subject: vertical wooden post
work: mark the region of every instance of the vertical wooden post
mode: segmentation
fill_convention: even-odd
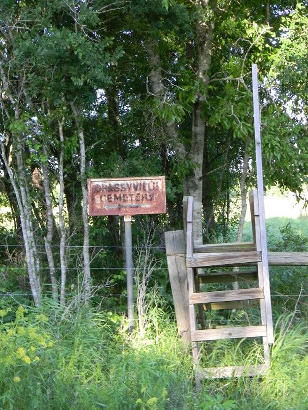
[[[185,238],[186,240],[186,257],[193,257],[193,248],[194,240],[193,229],[194,201],[192,196],[188,196],[187,199],[185,197],[185,203],[187,200],[187,207],[186,212],[184,215],[184,226],[186,226]],[[187,268],[188,292],[188,298],[196,291],[195,284],[195,276],[196,270],[192,268]],[[191,332],[195,332],[197,329],[196,316],[195,307],[193,303],[189,303],[189,312],[190,328]],[[194,341],[192,344],[192,354],[194,362],[196,369],[199,363],[199,347],[198,342]],[[202,312],[202,306],[201,307],[201,311]],[[201,312],[201,317],[203,316]]]
[[[251,220],[252,224],[253,236],[257,251],[262,252],[261,247],[261,239],[260,218],[260,214],[258,206],[258,195],[257,190],[250,192],[249,198],[250,200]],[[267,326],[267,314],[266,303],[265,299],[260,299],[259,304],[260,305],[261,321],[262,325]],[[263,342],[264,352],[264,357],[265,363],[269,368],[270,362],[270,354],[269,347],[268,336],[262,338]],[[264,277],[263,262],[258,262],[257,266],[258,276],[258,283],[260,288],[264,290]]]
[[[268,341],[271,345],[274,342],[271,304],[270,283],[269,279],[268,256],[266,230],[264,208],[264,198],[263,175],[262,158],[261,135],[260,110],[259,104],[257,64],[252,64],[252,71],[253,95],[254,117],[254,129],[255,133],[256,155],[257,183],[259,216],[260,220],[260,231],[261,247],[264,293],[266,314]]]
[[[185,260],[185,246],[184,233],[181,229],[177,231],[173,231],[165,232],[165,241],[169,275],[177,323],[178,331],[184,342],[188,346],[190,339],[189,312],[187,278],[187,274]]]

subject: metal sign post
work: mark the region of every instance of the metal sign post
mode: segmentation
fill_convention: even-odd
[[[145,214],[158,214],[166,212],[166,203],[165,180],[164,176],[156,177],[114,178],[88,179],[88,193],[89,215],[93,216],[120,215],[124,216],[125,234],[125,251],[127,282],[127,307],[129,327],[129,331],[132,331],[134,324],[134,302],[133,291],[134,273],[132,247],[132,228],[131,230],[132,215]]]
[[[125,254],[126,264],[127,286],[127,306],[128,316],[129,332],[133,331],[134,325],[134,302],[133,291],[134,271],[132,249],[132,231],[131,227],[132,217],[131,215],[124,215],[125,235]]]

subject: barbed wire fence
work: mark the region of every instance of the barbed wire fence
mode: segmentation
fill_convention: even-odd
[[[126,246],[116,245],[89,245],[88,248],[98,252],[92,259],[92,263],[96,257],[99,256],[100,252],[104,250],[114,250],[118,249],[124,251]],[[165,253],[165,246],[161,245],[133,245],[133,249],[137,251],[154,251],[161,254]],[[4,260],[0,266],[0,273],[7,273],[11,270],[18,271],[18,270],[26,272],[27,268],[22,266],[14,265],[10,263],[6,264],[4,263],[9,261]],[[121,271],[125,271],[125,266],[93,266],[90,271],[107,271],[112,272]],[[29,297],[33,296],[31,292],[0,292],[0,298]],[[296,301],[300,294],[284,294],[276,291],[272,291],[271,298],[282,298]],[[0,244],[0,250],[19,249],[23,249],[25,245],[19,244]],[[74,250],[82,250],[84,245],[67,245],[64,247],[70,251]],[[66,267],[68,272],[79,271],[83,270],[81,260],[79,266]],[[151,270],[168,272],[167,262],[165,266],[155,266],[155,268],[151,267]],[[308,302],[301,300],[308,297],[308,294],[303,294],[301,291],[299,303],[306,305],[308,305]],[[54,251],[55,255],[60,255],[60,245],[54,244],[51,247],[59,250],[58,252]],[[36,247],[45,249],[45,244],[37,244]],[[48,271],[49,267],[44,266],[40,268],[43,271]],[[113,293],[112,296],[114,297],[118,296],[119,297],[124,295]],[[45,251],[38,251],[38,254],[46,255]],[[134,267],[135,273],[140,267]],[[56,269],[60,272],[60,266]],[[295,267],[303,269],[305,267]]]

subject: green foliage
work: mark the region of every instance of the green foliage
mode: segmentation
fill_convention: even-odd
[[[302,325],[292,326],[292,316],[282,317],[277,321],[276,328],[275,342],[272,349],[272,366],[271,371],[265,379],[263,386],[263,394],[266,399],[272,401],[272,408],[292,408],[304,409],[308,403],[307,399],[308,395],[307,386],[308,375],[307,366],[307,327]],[[289,357],[292,351],[292,359]]]
[[[140,236],[153,221],[158,226],[157,243],[160,247],[165,226],[181,227],[183,183],[193,172],[196,166],[193,155],[189,155],[195,107],[199,103],[205,126],[205,145],[203,170],[205,222],[214,214],[212,236],[223,240],[234,233],[235,220],[230,220],[230,196],[237,192],[245,153],[253,157],[253,131],[250,71],[252,62],[257,62],[261,81],[265,78],[261,92],[263,151],[266,184],[290,189],[300,195],[307,170],[307,131],[305,126],[307,75],[307,19],[302,1],[268,2],[268,15],[264,3],[218,1],[216,8],[185,0],[84,1],[80,0],[28,0],[20,1],[2,0],[0,5],[1,21],[0,47],[1,93],[0,132],[5,138],[5,151],[16,173],[16,142],[21,140],[37,244],[44,244],[46,209],[42,191],[31,185],[31,173],[44,163],[49,169],[54,210],[58,205],[58,174],[60,153],[64,154],[67,239],[75,246],[67,256],[69,293],[66,311],[46,299],[41,311],[18,307],[19,303],[31,304],[23,250],[20,246],[19,216],[8,176],[1,160],[1,184],[6,196],[0,205],[11,206],[15,231],[10,230],[6,219],[0,233],[1,243],[11,246],[1,248],[0,293],[0,408],[54,408],[164,409],[307,408],[301,389],[308,377],[304,370],[304,328],[297,325],[306,315],[303,298],[306,268],[271,268],[274,319],[283,313],[292,315],[278,322],[271,370],[265,380],[207,381],[198,393],[195,389],[190,356],[178,339],[170,312],[172,301],[164,254],[158,251],[155,256],[160,263],[145,300],[156,294],[164,296],[148,310],[146,334],[142,337],[125,334],[125,276],[119,222],[111,218],[91,219],[90,224],[90,244],[116,247],[92,254],[93,284],[100,285],[104,281],[109,285],[98,291],[92,301],[94,306],[103,306],[104,312],[96,313],[90,306],[86,312],[78,304],[82,255],[81,202],[79,129],[82,125],[85,136],[87,175],[91,177],[115,177],[163,174],[167,176],[168,215],[139,218],[134,225],[134,236]],[[202,360],[206,365],[259,363],[261,345],[222,341],[207,347]],[[282,228],[270,220],[269,247],[273,250],[307,250],[303,219],[301,228],[292,223]],[[224,324],[255,323],[258,313],[253,309],[248,313],[242,310],[226,313],[208,312],[209,322]],[[201,46],[207,38],[200,38],[201,25],[213,22],[213,42],[207,54],[212,56],[204,73],[199,71]],[[158,98],[151,93],[151,74],[156,68],[161,75],[160,94]],[[43,282],[48,288],[46,256],[43,251],[39,253]],[[188,152],[184,159],[176,149],[180,142]],[[63,123],[64,143],[59,142],[59,121]],[[78,110],[77,126],[72,112],[72,101]],[[251,169],[246,184],[252,185],[254,177]],[[59,268],[59,253],[54,251],[56,267]],[[58,234],[55,228],[53,242],[58,247]],[[169,127],[174,127],[175,135],[170,138]],[[150,60],[153,51],[157,64]]]
[[[288,225],[283,226],[280,230],[282,238],[282,239],[277,245],[277,249],[285,249],[285,251],[305,251],[307,250],[308,242],[308,238],[303,235],[302,232],[295,231],[294,226],[293,228],[290,222],[286,224]]]
[[[41,312],[28,312],[20,306],[17,310],[15,320],[5,324],[0,324],[1,342],[0,399],[1,407],[22,409],[31,408],[95,408],[106,407],[111,409],[134,408],[147,409],[180,408],[197,404],[199,400],[198,396],[194,396],[192,388],[192,372],[190,355],[184,350],[175,333],[175,329],[157,316],[158,322],[154,337],[149,330],[145,339],[140,340],[137,336],[129,337],[123,333],[122,320],[118,315],[90,313],[83,311],[72,316],[66,316],[55,306],[46,305]],[[223,398],[203,394],[200,398],[200,403],[215,405],[219,408],[231,408]],[[7,313],[0,310],[1,317]]]
[[[272,81],[271,85],[275,87],[279,90],[280,98],[287,100],[292,98],[292,105],[290,109],[295,114],[301,115],[303,111],[307,113],[307,95],[306,90],[307,86],[306,81],[307,66],[308,22],[305,2],[301,1],[296,3],[296,8],[291,15],[291,18],[284,18],[281,30],[283,35],[279,37],[280,46],[272,56],[271,61],[270,80]]]

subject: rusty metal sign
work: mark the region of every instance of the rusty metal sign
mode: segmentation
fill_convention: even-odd
[[[88,180],[89,215],[93,216],[114,215],[160,214],[166,212],[166,202],[165,179],[164,175],[156,177],[148,177],[92,179]]]

